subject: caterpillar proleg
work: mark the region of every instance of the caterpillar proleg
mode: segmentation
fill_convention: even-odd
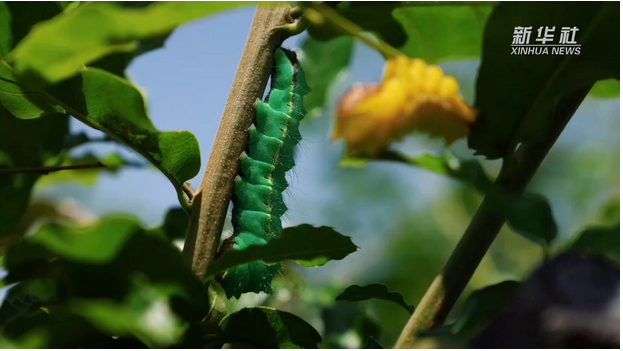
[[[275,51],[275,63],[271,81],[271,89],[265,101],[258,101],[256,105],[256,120],[251,127],[247,149],[240,157],[240,172],[235,181],[235,187],[232,199],[233,204],[232,221],[234,233],[227,244],[234,250],[242,250],[252,245],[264,244],[269,240],[280,235],[282,230],[281,217],[287,210],[282,194],[287,187],[286,173],[294,167],[294,149],[301,139],[299,124],[306,114],[303,104],[303,96],[311,92],[294,52],[280,48]],[[248,292],[272,292],[271,283],[274,276],[280,269],[280,265],[267,265],[257,261],[230,269],[225,275],[221,283],[228,297],[239,298],[241,294]]]

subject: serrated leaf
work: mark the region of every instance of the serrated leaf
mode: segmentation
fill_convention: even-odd
[[[488,21],[483,40],[483,54],[476,89],[476,104],[480,111],[480,115],[473,127],[468,139],[470,148],[491,159],[505,157],[518,142],[537,143],[549,132],[552,107],[557,100],[572,92],[585,88],[602,79],[619,78],[619,63],[618,36],[612,37],[619,27],[619,3],[599,2],[585,2],[572,4],[554,3],[502,3],[495,7]],[[558,36],[562,26],[573,26],[579,29],[575,39],[581,46],[581,53],[577,55],[511,55],[512,38],[515,26],[532,27],[532,38],[530,45],[535,43],[538,28],[542,26],[555,27]]]
[[[286,260],[293,260],[306,267],[314,267],[321,266],[332,260],[339,260],[356,251],[357,247],[350,238],[339,233],[329,227],[314,227],[307,224],[285,228],[280,237],[269,240],[266,245],[255,245],[243,250],[228,250],[217,260],[210,264],[206,273],[206,277],[212,276],[236,266],[255,261],[260,260],[268,264],[280,262]]]
[[[407,304],[401,294],[396,292],[390,292],[385,285],[376,283],[364,286],[353,285],[349,287],[336,297],[336,301],[344,300],[345,301],[362,301],[370,299],[380,299],[393,302],[401,306],[411,314],[415,310],[414,306]]]
[[[581,232],[571,245],[568,250],[574,252],[589,256],[595,256],[605,258],[613,262],[618,265],[620,262],[620,224],[618,223],[610,227],[596,227],[588,228]]]
[[[20,74],[43,79],[47,83],[59,82],[76,74],[85,66],[94,61],[111,53],[135,51],[138,47],[138,41],[164,35],[172,31],[181,24],[207,15],[238,6],[247,5],[243,2],[157,2],[145,8],[126,8],[110,3],[87,3],[72,11],[63,13],[48,21],[36,25],[28,36],[16,48],[11,54],[11,58]]]
[[[305,72],[307,82],[313,91],[304,98],[304,105],[310,115],[316,116],[324,106],[332,85],[335,81],[341,72],[347,69],[350,63],[354,45],[353,39],[349,37],[337,38],[333,40],[325,42],[317,41],[310,37],[302,45],[303,54],[300,62]]]
[[[219,324],[221,330],[217,335],[226,342],[247,345],[257,348],[294,348],[298,349],[303,348],[317,348],[318,343],[322,341],[320,334],[310,325],[302,319],[288,312],[281,311],[266,307],[256,307],[252,308],[245,308],[239,311],[226,316]]]

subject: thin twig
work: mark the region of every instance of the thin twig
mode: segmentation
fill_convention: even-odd
[[[195,193],[192,189],[188,184],[184,183],[182,186],[182,189],[188,198],[189,201],[192,201],[195,195]]]
[[[441,325],[467,285],[473,274],[506,220],[495,207],[495,202],[486,196],[477,212],[442,271],[435,279],[418,305],[415,312],[405,326],[394,348],[413,348],[417,346],[417,333]],[[515,155],[510,161],[514,163],[513,167],[505,167],[495,182],[514,194],[523,192],[543,160],[575,112],[590,90],[590,86],[573,93],[559,103],[553,114],[552,128],[547,139],[538,144],[520,146]]]
[[[281,4],[277,6],[258,6],[228,99],[204,176],[192,202],[192,215],[184,247],[184,254],[191,261],[193,272],[202,277],[210,262],[214,260],[219,243],[224,222],[228,208],[235,178],[239,168],[239,157],[246,147],[249,135],[248,129],[255,117],[254,103],[262,96],[272,69],[275,51],[288,34],[283,30],[283,26],[294,22],[290,16],[291,6]]]
[[[108,167],[100,162],[96,162],[92,163],[77,165],[73,165],[53,167],[44,167],[22,168],[0,168],[0,174],[8,175],[17,174],[41,174],[46,175],[52,172],[67,170],[94,169],[92,168],[104,168]]]
[[[377,51],[387,59],[396,56],[403,55],[400,51],[378,38],[373,38],[365,33],[365,30],[360,27],[356,24],[341,16],[335,11],[326,5],[311,3],[308,7],[304,8],[305,17],[312,23],[320,25],[325,24],[325,23],[344,33],[352,36],[360,40]]]

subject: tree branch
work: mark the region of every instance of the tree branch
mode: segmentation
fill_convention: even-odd
[[[275,51],[280,45],[287,33],[281,29],[284,25],[292,23],[291,9],[288,5],[270,6],[260,5],[257,10],[250,31],[227,102],[202,182],[195,195],[192,204],[193,209],[183,254],[191,260],[193,272],[202,277],[210,262],[214,260],[219,243],[224,222],[228,208],[235,178],[238,173],[239,157],[246,147],[248,140],[248,129],[255,117],[254,103],[262,96],[272,69]]]
[[[403,330],[394,348],[415,348],[417,340],[417,333],[441,325],[462,293],[488,249],[496,237],[506,220],[499,212],[490,198],[486,196],[457,246],[440,274],[436,277]],[[525,189],[543,160],[575,112],[590,90],[590,87],[572,93],[558,104],[552,116],[553,121],[549,136],[541,143],[533,145],[521,145],[512,160],[513,164],[509,167],[504,167],[495,182],[512,192],[521,193]]]
[[[0,174],[6,175],[21,174],[29,173],[30,174],[41,174],[46,175],[52,172],[67,170],[94,169],[92,168],[104,168],[108,167],[100,162],[96,162],[92,163],[77,165],[73,165],[53,167],[46,167],[24,168],[0,168]]]

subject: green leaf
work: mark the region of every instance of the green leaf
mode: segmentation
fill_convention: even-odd
[[[317,116],[324,106],[332,85],[340,74],[347,69],[350,64],[354,43],[353,39],[349,37],[344,37],[325,42],[321,42],[309,37],[302,46],[303,54],[300,62],[305,72],[307,82],[311,88],[312,92],[305,97],[304,104],[306,108],[311,116]]]
[[[369,2],[365,3],[353,2],[348,3],[344,2],[337,6],[335,10],[343,17],[353,22],[368,32],[372,32],[389,44],[399,49],[408,56],[422,58],[430,64],[456,59],[463,59],[480,57],[481,52],[482,31],[494,5],[438,6],[426,4],[422,6],[406,5],[399,2]],[[312,26],[309,30],[310,36],[319,41],[328,40],[345,34],[328,26]]]
[[[45,119],[23,120],[16,118],[0,105],[0,168],[32,168],[57,165],[59,161],[59,155],[63,150],[63,143],[69,129],[68,117],[64,115],[52,115]],[[28,206],[32,189],[40,174],[15,174],[13,175],[0,175],[0,228],[0,238],[12,234],[25,212]]]
[[[620,83],[618,79],[609,79],[607,80],[603,80],[599,81],[594,85],[589,94],[589,97],[595,98],[606,99],[612,99],[620,97]]]
[[[0,325],[2,329],[3,336],[7,337],[16,338],[24,334],[39,324],[47,320],[47,314],[41,308],[41,302],[36,296],[26,296],[23,298],[17,298],[9,300],[5,300],[0,308]]]
[[[466,342],[480,334],[505,306],[507,302],[515,292],[520,283],[515,281],[503,281],[503,282],[488,286],[482,289],[472,292],[467,299],[454,323],[431,331],[431,335],[449,336]]]
[[[129,82],[99,69],[89,69],[81,72],[85,104],[85,110],[72,111],[72,115],[85,122],[101,129],[110,135],[117,137],[143,155],[166,175],[176,187],[180,187],[185,181],[193,177],[198,173],[200,166],[200,154],[198,142],[192,133],[186,131],[182,132],[161,132],[156,129],[146,113],[144,99],[140,92]]]
[[[394,10],[393,15],[402,25],[408,36],[408,40],[401,49],[406,55],[423,59],[430,64],[452,60],[476,58],[481,55],[482,45],[482,34],[488,17],[492,10],[493,6],[459,6],[442,6],[402,7]]]
[[[141,230],[140,226],[134,218],[127,216],[108,216],[96,223],[86,227],[77,226],[69,227],[54,223],[47,224],[41,227],[30,240],[31,242],[41,244],[54,254],[73,261],[96,264],[109,262],[115,259],[127,242],[136,232]]]
[[[70,297],[81,298],[108,298],[125,299],[132,290],[137,276],[142,277],[155,286],[171,286],[176,288],[168,294],[179,299],[179,306],[189,318],[203,318],[209,309],[206,289],[187,264],[178,248],[167,241],[148,232],[132,217],[120,215],[104,217],[94,224],[85,227],[54,224],[45,225],[26,239],[11,246],[6,254],[5,266],[9,273],[4,281],[11,283],[29,280],[51,280],[56,286],[56,291],[70,292]]]
[[[489,19],[484,36],[482,61],[476,88],[477,106],[480,110],[480,115],[475,123],[468,139],[470,148],[491,159],[505,157],[519,142],[534,143],[541,141],[544,135],[548,135],[552,109],[558,99],[581,88],[588,87],[600,79],[619,78],[619,63],[618,36],[612,36],[619,28],[619,3],[600,2],[554,3],[511,3],[496,5]],[[511,55],[512,37],[516,26],[532,26],[532,44],[536,44],[537,29],[541,26],[555,26],[557,37],[562,26],[575,26],[579,28],[576,38],[581,47],[581,55]]]
[[[266,307],[256,307],[252,308],[246,308],[225,317],[220,324],[221,332],[217,335],[228,343],[242,343],[257,348],[317,348],[317,344],[322,341],[320,334],[310,325],[302,319],[288,312],[280,311]]]
[[[549,243],[557,236],[557,227],[550,207],[546,198],[538,194],[524,193],[520,195],[509,192],[491,180],[478,161],[474,160],[460,160],[447,152],[445,156],[423,155],[411,157],[392,151],[387,151],[375,159],[346,159],[341,162],[341,166],[351,166],[360,167],[371,161],[395,161],[419,167],[438,174],[451,177],[472,186],[477,190],[486,195],[500,213],[506,217],[510,226],[524,236],[540,244]]]
[[[235,266],[259,260],[263,261],[268,264],[280,262],[286,260],[293,260],[306,267],[314,267],[321,266],[332,260],[339,260],[356,251],[357,247],[350,238],[339,233],[329,227],[316,227],[306,224],[293,227],[285,228],[280,237],[269,240],[266,245],[255,245],[243,250],[228,250],[217,260],[211,263],[206,273],[206,277],[210,277]]]
[[[605,258],[611,261],[617,265],[620,263],[620,224],[618,223],[610,227],[598,227],[588,228],[581,232],[577,238],[573,242],[569,248],[569,251],[575,252],[589,256],[596,256]]]
[[[336,301],[344,300],[347,301],[362,301],[370,299],[380,299],[394,302],[407,310],[410,314],[414,312],[415,308],[411,305],[407,304],[401,294],[396,292],[390,292],[385,285],[376,283],[364,286],[353,285],[349,287],[336,297]]]
[[[108,299],[78,299],[70,301],[70,309],[76,314],[85,318],[99,330],[115,337],[134,336],[151,348],[161,348],[173,345],[181,341],[187,326],[171,308],[166,288],[149,286],[145,283],[137,287],[123,303]]]
[[[11,58],[20,74],[43,79],[47,83],[59,82],[76,74],[85,66],[106,55],[119,52],[132,52],[138,49],[140,40],[161,37],[171,32],[179,25],[217,12],[248,4],[244,2],[169,2],[155,3],[145,8],[124,8],[111,3],[87,3],[72,11],[63,13],[48,21],[36,25],[29,34],[16,48],[11,54]]]
[[[187,213],[181,207],[175,207],[168,210],[165,216],[164,222],[162,226],[151,230],[166,238],[170,241],[181,239],[185,238],[189,223],[189,218]]]
[[[95,184],[99,176],[104,173],[116,174],[122,167],[143,167],[143,165],[133,162],[127,160],[117,153],[112,153],[103,157],[97,157],[91,153],[78,157],[67,157],[61,166],[71,166],[87,164],[91,164],[96,162],[100,162],[106,166],[105,168],[72,169],[49,173],[49,174],[41,178],[37,184],[39,186],[47,186],[62,183],[78,183],[82,185],[89,186]]]
[[[64,113],[63,108],[52,102],[50,102],[44,94],[24,88],[17,83],[17,78],[13,75],[12,68],[4,61],[0,57],[0,103],[12,114],[23,119],[28,119],[37,118],[48,114],[59,113]]]
[[[47,20],[62,12],[62,6],[52,1],[38,3],[34,6],[26,2],[14,1],[0,1],[0,58],[7,56],[13,49],[30,31],[33,26],[39,22]]]
[[[407,35],[400,24],[392,15],[392,10],[396,7],[391,3],[383,3],[367,4],[355,2],[341,2],[336,6],[335,10],[343,17],[356,24],[366,31],[377,35],[390,45],[396,47],[403,46],[407,39]],[[308,29],[310,36],[317,40],[323,41],[330,40],[344,33],[328,25],[317,25],[311,24]],[[330,2],[326,5],[333,5],[337,3]]]

